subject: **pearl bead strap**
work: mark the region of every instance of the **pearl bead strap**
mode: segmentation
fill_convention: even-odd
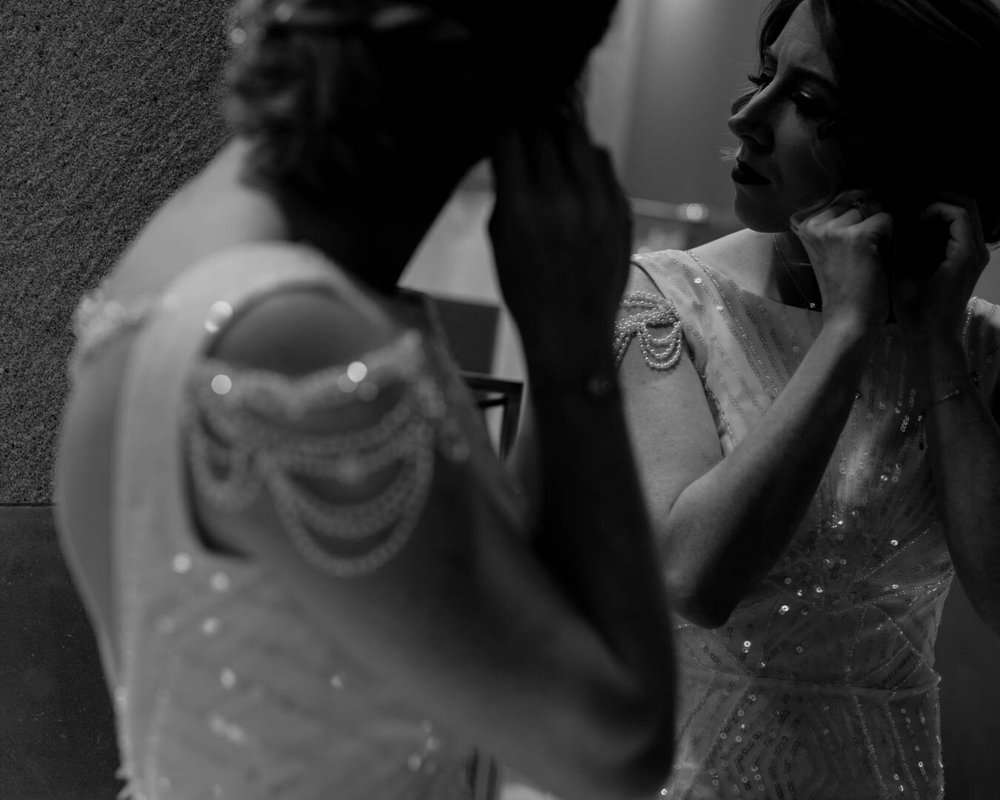
[[[616,364],[620,364],[633,338],[638,339],[644,361],[652,370],[669,370],[677,364],[682,352],[683,330],[674,305],[661,296],[650,292],[635,291],[624,296],[621,306],[624,311],[615,326],[613,344]],[[667,332],[661,336],[654,336],[653,329],[663,329]]]
[[[82,362],[120,335],[142,324],[161,301],[154,296],[142,297],[128,304],[109,298],[103,288],[97,288],[83,297],[74,312],[72,323],[73,332],[78,344],[75,360]]]
[[[412,534],[431,489],[435,456],[446,411],[444,397],[429,372],[421,336],[411,330],[389,345],[357,361],[298,378],[257,370],[240,370],[218,360],[205,360],[192,374],[186,418],[188,453],[195,486],[211,504],[231,514],[245,509],[266,485],[285,531],[306,562],[337,577],[353,577],[373,571],[398,554]],[[297,425],[307,413],[334,420],[339,412],[371,405],[380,396],[379,418],[364,427],[324,434]],[[365,481],[384,471],[389,477],[371,497],[339,503],[318,497],[302,479],[327,479],[347,487],[362,487]]]

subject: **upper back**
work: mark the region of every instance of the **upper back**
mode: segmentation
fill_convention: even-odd
[[[224,248],[257,239],[279,239],[285,233],[279,213],[262,193],[243,188],[228,180],[238,159],[238,148],[228,147],[156,212],[97,289],[82,299],[75,319],[77,335],[89,341],[79,341],[72,360],[79,363],[83,346],[89,350],[84,369],[77,363],[63,416],[56,462],[55,501],[60,536],[85,603],[97,627],[104,663],[115,660],[105,633],[112,627],[114,583],[111,560],[111,487],[114,432],[119,409],[119,398],[133,335],[169,284],[188,268]]]

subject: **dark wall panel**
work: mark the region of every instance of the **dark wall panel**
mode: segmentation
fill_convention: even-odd
[[[96,641],[85,612],[63,560],[55,533],[51,506],[21,507],[0,506],[0,693],[0,797],[4,800],[113,800],[121,786],[115,778],[118,761],[111,701],[99,661]]]

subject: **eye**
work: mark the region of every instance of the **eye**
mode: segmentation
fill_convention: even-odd
[[[843,113],[837,106],[824,97],[817,97],[809,92],[801,91],[794,91],[789,96],[799,114],[804,118],[812,122],[826,123],[837,122],[842,117]]]
[[[828,109],[823,101],[806,92],[800,90],[792,92],[788,95],[799,111],[805,117],[814,119],[828,116]],[[762,71],[756,74],[747,74],[747,79],[759,90],[771,84],[775,75]]]
[[[790,95],[793,102],[803,115],[810,118],[818,118],[828,116],[827,110],[823,102],[804,92],[795,92]]]

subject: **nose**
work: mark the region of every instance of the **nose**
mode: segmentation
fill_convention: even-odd
[[[731,115],[728,121],[728,126],[731,132],[754,150],[767,150],[772,144],[772,134],[763,91],[757,90],[745,93],[735,100],[731,108]]]

